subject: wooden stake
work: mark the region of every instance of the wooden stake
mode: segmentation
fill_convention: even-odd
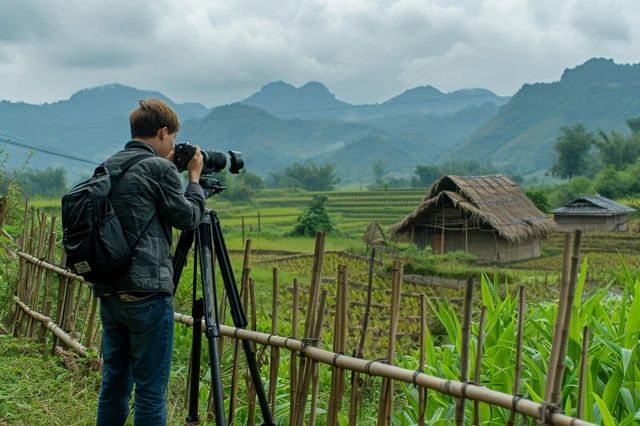
[[[334,331],[333,350],[335,353],[344,354],[346,347],[346,332],[348,328],[347,321],[347,303],[348,271],[346,266],[339,264],[338,271],[338,276],[336,292],[336,302],[334,324]],[[340,411],[344,389],[344,370],[334,367],[332,370],[332,381],[329,402],[327,421],[327,426],[338,426],[338,412]]]
[[[325,237],[324,233],[318,232],[316,236],[314,254],[314,258],[310,288],[309,302],[306,315],[303,338],[306,339],[313,338],[312,333],[316,320],[319,295],[320,277],[323,262]],[[303,352],[301,353],[297,384],[304,386],[298,389],[299,393],[295,409],[294,418],[295,424],[301,425],[303,421],[308,389],[308,384],[305,388],[305,379],[309,381],[310,377],[304,378],[307,373],[307,362]],[[309,369],[309,376],[311,372]]]
[[[520,387],[522,363],[522,351],[524,327],[524,322],[526,314],[525,295],[525,289],[523,285],[519,285],[519,290],[518,326],[516,350],[515,373],[513,391],[514,398],[518,396],[520,392]],[[516,411],[514,406],[510,412],[508,422],[508,426],[514,426]]]
[[[420,327],[420,343],[419,368],[421,372],[425,372],[426,365],[425,361],[426,357],[425,350],[427,333],[426,312],[426,296],[422,293],[420,296],[420,316],[421,320]],[[425,426],[426,392],[426,388],[418,387],[419,398],[418,405],[418,426]]]
[[[270,369],[270,374],[268,398],[271,408],[271,412],[274,413],[276,406],[276,395],[277,383],[280,359],[279,348],[271,346]],[[277,335],[278,312],[279,298],[278,268],[274,267],[272,271],[272,278],[273,282],[272,289],[272,315],[271,334]]]
[[[297,366],[297,356],[298,352],[292,350],[290,353],[290,423],[292,424],[293,421],[297,398],[297,379],[298,375]],[[292,306],[292,338],[296,339],[298,334],[298,329],[299,291],[297,279],[293,279]]]
[[[486,318],[487,308],[483,305],[481,309],[478,332],[477,343],[476,361],[475,366],[474,383],[476,386],[480,386],[481,372],[481,367],[484,350],[484,329]],[[479,402],[478,400],[474,400],[474,426],[480,426],[480,415]]]
[[[298,402],[296,410],[296,420],[294,424],[301,426],[304,422],[304,417],[307,405],[307,396],[309,393],[309,387],[313,373],[314,368],[317,368],[317,363],[313,361],[304,364],[304,370],[300,367],[302,371],[302,379],[297,381],[300,385],[298,392]],[[318,309],[317,320],[312,331],[309,341],[310,347],[317,347],[322,327],[322,322],[327,302],[327,291],[323,289],[319,301],[320,305]],[[315,413],[312,409],[310,413],[310,422],[314,420]],[[315,400],[312,396],[311,403],[313,404]],[[303,355],[306,349],[306,347],[301,351]],[[304,356],[301,360],[305,360]]]
[[[465,295],[464,310],[461,341],[461,353],[460,358],[461,362],[460,371],[460,381],[464,383],[468,381],[469,359],[469,351],[471,332],[471,319],[473,303],[473,280],[469,277],[466,284]],[[456,408],[456,425],[463,425],[465,418],[465,398],[463,397],[457,401]]]
[[[579,272],[582,231],[576,230],[574,235],[573,248],[573,253],[571,259],[571,272],[569,284],[566,294],[567,296],[563,303],[564,307],[563,309],[564,317],[562,323],[562,327],[558,361],[554,378],[553,391],[551,395],[551,402],[555,404],[560,404],[561,394],[561,389],[563,377],[568,338],[568,334],[572,315],[572,307],[574,302],[575,292]]]
[[[52,299],[50,294],[51,292],[51,285],[53,278],[51,271],[48,268],[45,272],[44,282],[45,281],[43,314],[48,317],[51,312]],[[56,239],[56,230],[55,225],[56,221],[56,217],[52,215],[51,222],[51,226],[49,235],[47,255],[47,260],[52,263],[54,259]],[[42,326],[39,338],[40,342],[44,343],[46,336],[46,328]]]
[[[390,328],[387,352],[387,363],[392,366],[394,358],[396,338],[399,316],[401,289],[401,285],[403,273],[403,262],[395,260],[392,272],[392,295],[390,313]],[[393,394],[393,381],[388,378],[383,378],[378,410],[378,417],[377,422],[378,426],[387,425],[391,425]]]
[[[556,371],[555,367],[558,363],[560,346],[561,332],[563,326],[564,314],[564,304],[563,302],[566,298],[569,285],[571,258],[571,233],[565,233],[563,247],[563,259],[562,278],[560,282],[560,286],[558,307],[554,329],[552,344],[545,386],[544,400],[547,404],[551,402],[551,395],[555,378]]]
[[[590,329],[587,327],[583,327],[583,333],[582,350],[581,359],[579,380],[578,397],[576,415],[577,418],[583,418],[584,402],[584,396],[587,389],[586,382],[587,371],[588,363],[588,355],[589,343]]]
[[[375,248],[372,248],[372,250],[369,262],[369,269],[367,293],[365,305],[365,309],[358,347],[357,351],[355,355],[358,358],[363,358],[364,354],[364,349],[368,327],[369,320],[373,287],[373,283],[375,255]],[[358,415],[358,412],[360,405],[361,394],[359,372],[352,372],[351,377],[351,390],[349,414],[349,426],[355,426]]]

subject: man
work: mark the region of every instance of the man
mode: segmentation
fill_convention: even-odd
[[[143,154],[149,155],[131,166],[114,186],[110,196],[112,204],[122,224],[129,243],[135,247],[131,263],[127,271],[115,281],[96,283],[94,287],[95,294],[100,297],[100,313],[103,329],[103,375],[97,413],[97,425],[123,425],[128,417],[130,395],[135,383],[134,425],[166,425],[166,393],[170,369],[173,343],[173,271],[170,251],[173,227],[183,230],[196,228],[204,214],[205,196],[199,182],[203,161],[199,147],[188,165],[189,182],[184,193],[176,166],[172,162],[174,141],[180,126],[177,115],[162,100],[142,100],[130,116],[131,140],[124,149],[106,160],[106,167],[111,170],[121,165],[130,158]]]

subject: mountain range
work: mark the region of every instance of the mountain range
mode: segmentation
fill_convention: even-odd
[[[558,82],[526,84],[512,97],[499,96],[485,89],[466,89],[445,93],[429,85],[410,89],[381,103],[364,105],[353,105],[340,100],[320,82],[310,82],[297,88],[285,82],[268,83],[252,95],[236,103],[210,108],[197,103],[177,103],[160,93],[114,84],[81,90],[67,100],[39,105],[1,101],[0,106],[0,148],[9,155],[8,166],[17,167],[27,158],[25,149],[1,142],[8,139],[17,144],[32,145],[97,163],[123,146],[129,137],[128,115],[140,99],[154,97],[164,100],[177,111],[183,124],[177,140],[194,142],[205,148],[223,151],[231,149],[242,151],[248,168],[264,176],[300,161],[333,162],[343,183],[372,181],[372,162],[383,160],[388,171],[398,176],[412,174],[416,164],[429,164],[445,159],[472,159],[490,162],[504,170],[527,176],[540,174],[549,167],[553,158],[553,144],[561,126],[581,122],[591,129],[625,130],[625,119],[640,115],[640,65],[620,65],[605,59],[592,59],[577,67],[566,70]],[[38,168],[62,166],[66,169],[72,182],[89,175],[94,165],[36,152],[29,160],[30,167]]]

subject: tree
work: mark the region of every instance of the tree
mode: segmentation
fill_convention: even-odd
[[[599,138],[594,142],[598,149],[601,160],[605,166],[610,165],[620,169],[629,164],[634,163],[637,158],[640,157],[640,134],[635,134],[628,138],[618,132],[613,131],[609,135],[602,131],[600,131]]]
[[[38,195],[49,197],[60,197],[67,191],[66,176],[66,171],[62,168],[48,168],[45,170],[27,170],[17,174],[16,181],[22,188],[25,194],[29,196]]]
[[[525,192],[525,194],[534,204],[541,212],[547,213],[551,206],[545,190],[539,189],[533,189]]]
[[[290,234],[298,236],[314,236],[318,231],[322,231],[328,233],[335,230],[335,225],[330,216],[325,206],[325,204],[328,199],[325,195],[318,195],[313,197],[309,205],[302,214],[302,215],[297,218],[297,222]]]
[[[377,160],[372,164],[374,183],[375,187],[382,187],[385,182],[385,177],[387,172],[386,167],[386,162],[383,160]]]
[[[439,166],[435,165],[417,165],[413,175],[415,175],[412,180],[412,187],[430,187],[433,182],[442,176],[442,172]]]
[[[556,159],[550,170],[553,176],[564,178],[571,180],[574,176],[583,175],[587,167],[587,157],[591,148],[594,143],[594,137],[592,133],[587,131],[583,124],[575,124],[572,126],[563,126],[554,148],[556,152]]]
[[[271,173],[270,176],[276,187],[296,187],[305,189],[311,191],[325,191],[334,189],[340,181],[335,170],[335,165],[331,163],[326,163],[320,167],[313,162],[309,162],[305,164],[297,163],[287,167],[282,173]]]
[[[631,118],[626,120],[627,125],[634,135],[635,134],[640,133],[640,117],[635,117],[637,118]]]

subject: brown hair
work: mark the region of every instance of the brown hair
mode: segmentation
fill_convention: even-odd
[[[130,113],[130,118],[131,138],[142,137],[154,137],[161,128],[166,127],[171,135],[180,129],[180,124],[176,114],[167,104],[160,100],[156,99],[139,100],[139,107]]]

